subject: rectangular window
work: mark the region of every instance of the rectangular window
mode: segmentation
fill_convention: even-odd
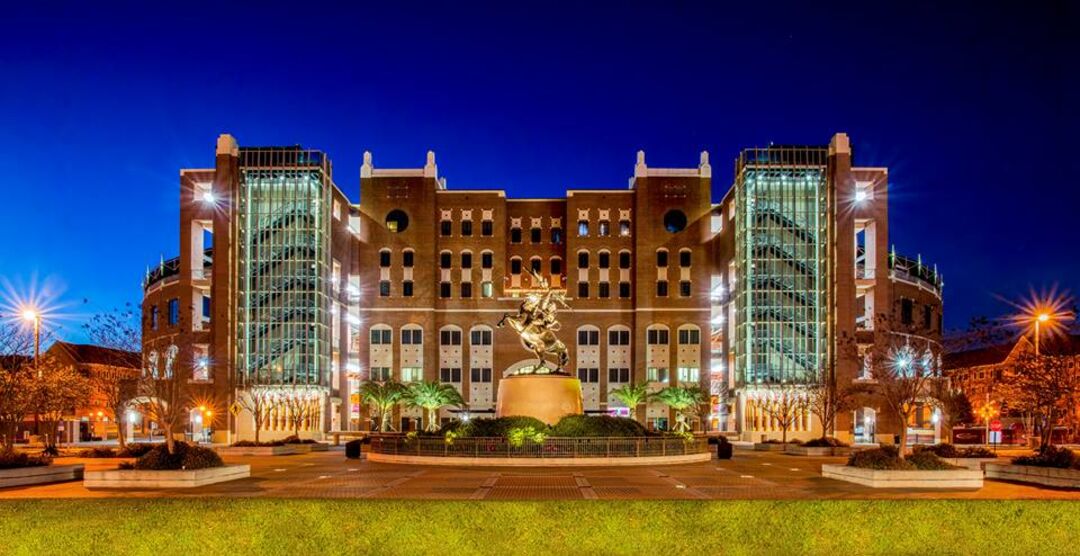
[[[598,298],[605,299],[610,297],[610,283],[606,282],[600,282],[598,285]]]
[[[533,258],[530,262],[531,271],[537,274],[540,274],[542,269],[542,263],[541,259],[537,258]]]
[[[403,252],[403,266],[406,268],[412,268],[414,265],[414,252],[411,250],[407,250]]]
[[[386,382],[391,380],[391,369],[388,367],[371,367],[371,380],[377,382]]]
[[[481,295],[485,298],[489,298],[493,297],[493,283],[489,281],[486,281],[481,283]]]
[[[667,383],[669,379],[668,374],[668,369],[661,367],[648,367],[646,373],[646,378],[648,382],[654,382]]]
[[[541,242],[542,234],[542,229],[538,227],[532,227],[530,230],[530,242],[536,244]]]
[[[444,281],[440,283],[440,298],[451,298],[451,283]]]
[[[515,227],[511,229],[511,243],[518,244],[522,243],[522,231],[520,227]]]
[[[156,305],[151,307],[150,318],[150,328],[153,330],[158,330],[159,310]]]
[[[562,229],[557,227],[551,229],[551,243],[557,245],[562,244]]]
[[[684,281],[680,281],[679,285],[680,297],[691,297],[691,282],[686,280],[682,280]]]
[[[482,252],[481,257],[482,269],[491,269],[493,266],[493,252]]]
[[[372,329],[370,332],[370,343],[373,345],[390,345],[392,341],[391,329]]]
[[[473,233],[473,228],[471,220],[462,220],[461,225],[461,235],[464,237],[471,237]]]
[[[619,282],[619,297],[625,299],[629,298],[631,294],[630,282]]]
[[[589,224],[587,220],[579,220],[578,225],[578,231],[579,237],[587,237],[589,234]]]
[[[551,274],[556,276],[562,274],[562,263],[561,259],[556,257],[551,259],[550,266]]]
[[[700,372],[698,367],[679,367],[677,373],[678,379],[680,383],[695,383],[699,382],[700,376]]]
[[[665,250],[659,250],[656,254],[656,266],[659,268],[666,268],[668,265],[668,252]]]
[[[923,308],[923,328],[926,330],[930,330],[932,327],[932,309],[930,305],[925,305]],[[205,300],[208,298],[204,298],[204,302]]]
[[[408,281],[403,281],[402,286],[402,296],[409,297],[413,296],[413,292],[414,284],[412,280],[406,280]]]
[[[578,283],[578,298],[589,298],[589,283],[584,281]]]
[[[609,368],[609,383],[630,383],[630,368]]]
[[[656,286],[656,296],[661,297],[666,297],[668,294],[668,283],[665,279],[660,281],[657,281]]]
[[[442,330],[440,333],[440,345],[452,345],[457,346],[461,345],[461,331],[457,330]]]
[[[650,345],[667,345],[669,342],[669,332],[665,329],[651,329],[647,331],[647,343]]]
[[[388,250],[382,250],[379,254],[379,264],[381,268],[386,268],[391,266],[391,252]]]
[[[452,235],[452,222],[449,220],[442,220],[440,223],[440,235],[444,237],[448,237]]]
[[[600,269],[606,269],[610,268],[610,253],[606,251],[601,251],[598,255],[598,264]]]
[[[204,321],[209,321],[211,317],[211,297],[204,295],[202,298],[202,316]],[[927,306],[927,310],[929,310],[929,306]]]
[[[624,345],[622,346],[629,345],[630,341],[630,332],[627,330],[610,330],[608,343],[615,346]]]
[[[468,252],[463,252],[461,255],[461,269],[472,269],[472,254]]]
[[[440,253],[440,269],[450,269],[452,265],[452,255],[449,251]]]
[[[630,220],[620,220],[619,226],[620,228],[620,236],[626,237],[630,235],[631,231],[630,224]]]
[[[578,253],[578,269],[589,269],[589,254],[586,250]]]
[[[481,226],[482,228],[482,236],[487,237],[491,237],[493,234],[493,221],[489,220],[482,220]]]
[[[478,329],[471,331],[471,345],[492,345],[492,330]]]
[[[488,383],[492,382],[492,368],[472,368],[470,374],[471,382],[476,383]]]
[[[914,304],[913,300],[904,297],[901,301],[901,320],[903,325],[913,325],[913,318]]]
[[[169,326],[177,326],[179,319],[179,299],[173,298],[168,301],[168,322]]]
[[[472,298],[472,282],[462,282],[460,285],[461,298]]]
[[[610,235],[610,221],[604,220],[598,222],[598,236],[602,237],[606,237]]]
[[[440,368],[440,381],[446,383],[460,383],[461,379],[462,373],[460,368]]]
[[[578,368],[578,378],[583,383],[599,383],[599,368]]]
[[[401,381],[405,383],[415,382],[419,382],[423,380],[423,369],[419,367],[403,367],[401,370]]]
[[[700,331],[696,329],[682,329],[678,331],[679,344],[684,345],[696,345],[700,343]]]
[[[578,331],[578,345],[599,345],[599,330],[588,330],[584,329]]]
[[[517,275],[521,273],[522,268],[521,267],[522,263],[520,258],[512,258],[511,261],[511,274]]]
[[[629,251],[624,251],[619,253],[619,269],[629,269],[631,264],[631,255]]]
[[[679,256],[680,266],[685,267],[690,267],[691,265],[692,252],[688,250],[681,250]]]
[[[390,297],[391,290],[390,281],[386,280],[381,280],[379,283],[379,293],[380,297]]]

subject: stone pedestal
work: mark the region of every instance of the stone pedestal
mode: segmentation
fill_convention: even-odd
[[[530,416],[549,424],[555,424],[563,417],[570,414],[578,415],[583,413],[583,406],[580,380],[576,378],[564,375],[516,375],[503,378],[499,383],[496,408],[496,417],[511,416]]]

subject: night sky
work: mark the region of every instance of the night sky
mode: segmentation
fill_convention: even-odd
[[[31,2],[9,4],[0,19],[0,217],[6,237],[0,244],[0,276],[9,296],[43,288],[63,306],[51,324],[60,336],[80,340],[79,323],[87,315],[141,299],[140,281],[147,266],[178,253],[178,170],[212,166],[216,135],[231,132],[244,146],[298,144],[329,152],[339,187],[357,201],[361,152],[372,150],[376,167],[421,167],[430,148],[451,188],[505,188],[511,196],[561,197],[567,188],[626,188],[637,149],[645,149],[650,167],[696,167],[700,150],[712,153],[715,201],[730,187],[733,160],[740,148],[770,144],[825,144],[835,131],[851,135],[857,165],[890,167],[891,239],[900,252],[938,264],[946,279],[946,326],[961,329],[972,315],[999,315],[1011,309],[996,296],[1012,299],[1052,286],[1080,293],[1075,220],[1078,214],[1076,9],[1067,2],[1013,2],[1011,11],[990,3],[793,3],[676,2],[670,6],[591,2],[413,3],[407,8],[318,6],[313,2],[148,6],[105,3],[80,7]]]

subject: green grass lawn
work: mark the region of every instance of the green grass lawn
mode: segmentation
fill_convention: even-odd
[[[137,554],[201,556],[211,554],[282,554],[293,556],[316,554],[625,554],[668,556],[679,554],[827,554],[831,556],[872,553],[893,554],[1067,554],[1080,547],[1080,503],[1045,501],[728,501],[706,502],[655,501],[499,502],[397,501],[204,498],[196,499],[107,499],[0,501],[0,554]]]

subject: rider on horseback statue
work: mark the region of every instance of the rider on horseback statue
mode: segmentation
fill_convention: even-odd
[[[562,367],[569,361],[567,349],[564,343],[558,339],[555,333],[562,327],[556,318],[559,306],[570,309],[565,300],[565,291],[552,289],[547,280],[535,272],[530,271],[539,291],[528,294],[515,315],[505,314],[495,326],[502,327],[507,324],[519,334],[523,346],[537,357],[539,363],[533,368],[526,367],[519,370],[516,374],[566,374]],[[557,365],[554,369],[546,365],[548,354],[556,357]]]

